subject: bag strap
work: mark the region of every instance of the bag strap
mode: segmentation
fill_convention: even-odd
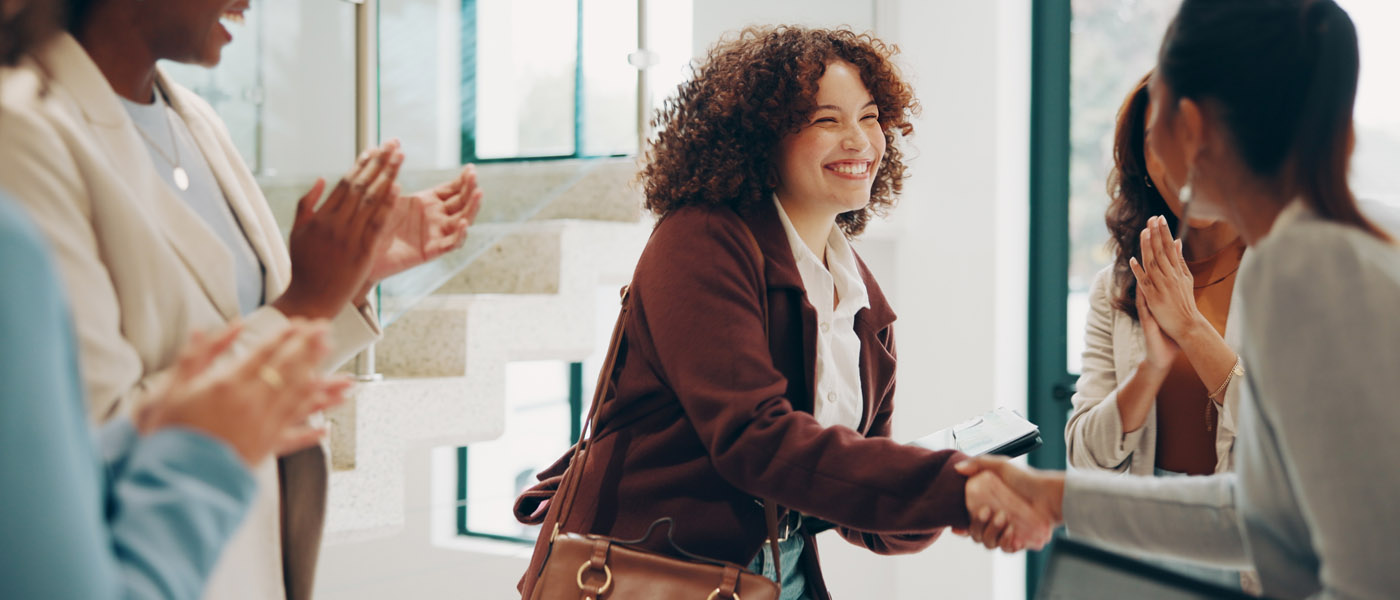
[[[623,332],[627,316],[630,312],[630,286],[623,286],[620,291],[621,307],[611,336],[609,349],[595,387],[592,406],[573,448],[573,456],[557,494],[558,500],[554,529],[551,535],[551,543],[560,530],[560,523],[565,522],[571,515],[577,489],[588,460],[588,443],[593,432],[593,424],[605,394],[606,387],[616,366],[616,362],[623,342]]]
[[[611,379],[623,341],[623,334],[626,320],[631,308],[630,286],[623,286],[620,291],[621,307],[611,337],[608,351],[597,381],[589,414],[573,447],[573,456],[556,495],[557,503],[551,510],[557,511],[550,540],[551,544],[560,532],[561,524],[571,516],[577,489],[589,459],[588,443],[593,432],[593,424],[605,395],[606,387]],[[777,505],[763,499],[766,529],[779,586],[782,582],[777,511]],[[745,222],[743,229],[751,248],[761,261],[764,256],[755,236]],[[760,289],[761,315],[764,325],[766,339],[769,333],[767,295],[765,290]]]

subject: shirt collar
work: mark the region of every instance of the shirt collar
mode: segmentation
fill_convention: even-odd
[[[793,225],[778,197],[775,192],[772,198],[794,256],[800,267],[805,262],[819,269],[828,271],[832,278],[839,296],[838,311],[853,314],[864,308],[870,308],[868,293],[856,261],[854,251],[839,227],[833,227],[827,241],[826,262],[814,254],[810,247],[803,241]]]

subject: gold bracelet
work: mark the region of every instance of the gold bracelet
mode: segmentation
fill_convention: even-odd
[[[1207,396],[1212,400],[1216,400],[1223,394],[1233,379],[1238,376],[1243,376],[1245,372],[1242,366],[1242,360],[1238,356],[1236,362],[1227,374],[1225,380],[1218,386],[1214,392]]]

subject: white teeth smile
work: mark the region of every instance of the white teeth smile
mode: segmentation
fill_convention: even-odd
[[[226,11],[221,15],[221,20],[224,21],[239,25],[244,25],[246,22],[245,18],[242,12]]]
[[[863,175],[868,171],[869,163],[865,162],[861,163],[845,163],[827,167],[838,173],[850,175]]]

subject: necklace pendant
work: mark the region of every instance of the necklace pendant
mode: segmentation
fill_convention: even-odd
[[[187,172],[181,167],[177,166],[173,168],[172,174],[174,182],[180,191],[187,191],[190,184],[189,178]]]

